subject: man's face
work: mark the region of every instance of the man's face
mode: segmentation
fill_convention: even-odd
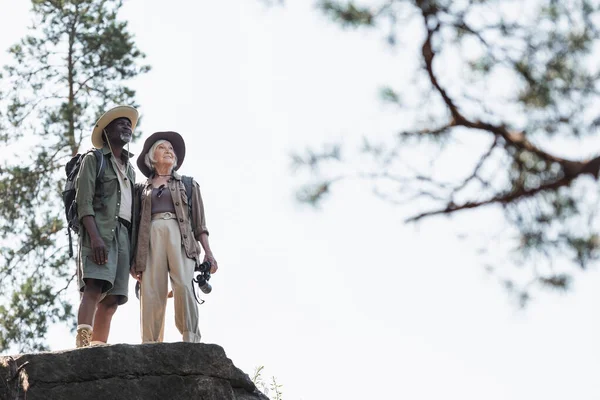
[[[132,129],[130,119],[124,118],[118,118],[112,121],[105,129],[109,140],[111,144],[119,144],[123,145],[129,143],[132,138]]]

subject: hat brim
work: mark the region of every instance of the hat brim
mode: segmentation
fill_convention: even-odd
[[[186,152],[185,143],[182,136],[179,133],[171,131],[167,131],[165,132],[155,132],[145,140],[143,148],[137,159],[137,164],[138,168],[143,175],[147,177],[151,177],[152,171],[145,163],[145,157],[154,143],[159,140],[165,140],[170,142],[177,157],[177,165],[173,170],[178,170],[183,163]]]
[[[99,118],[94,127],[91,137],[92,145],[98,149],[102,148],[104,144],[102,136],[102,133],[106,126],[116,119],[121,118],[126,118],[130,120],[132,132],[134,131],[138,121],[139,115],[138,111],[134,108],[129,106],[118,106],[107,111]]]

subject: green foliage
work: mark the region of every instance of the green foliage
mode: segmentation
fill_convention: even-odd
[[[369,26],[373,24],[374,20],[374,16],[370,10],[366,7],[362,7],[356,6],[353,1],[343,5],[334,1],[324,0],[317,5],[333,19],[345,26],[351,27],[364,26]]]
[[[136,46],[125,22],[116,18],[123,1],[111,0],[32,0],[33,25],[28,35],[8,50],[14,61],[3,68],[2,85],[7,91],[0,99],[0,138],[10,153],[0,166],[0,194],[4,200],[0,205],[0,275],[3,290],[0,296],[0,352],[16,349],[20,352],[48,349],[44,339],[50,325],[59,321],[73,324],[73,308],[64,295],[67,289],[75,291],[75,287],[69,285],[75,278],[76,265],[68,256],[61,192],[64,182],[64,165],[87,139],[95,120],[109,107],[121,104],[134,105],[135,91],[124,85],[125,81],[149,70],[148,66],[138,64],[145,57]]]
[[[283,400],[283,396],[282,389],[283,385],[277,383],[276,379],[273,375],[269,384],[268,384],[263,380],[262,373],[264,369],[264,366],[259,366],[254,369],[255,371],[251,381],[255,384],[258,389],[266,395],[272,400]]]
[[[401,99],[399,94],[391,88],[390,87],[386,87],[381,89],[380,94],[381,99],[385,102],[397,104],[395,105],[401,105]]]
[[[298,199],[314,206],[333,193],[336,184],[349,178],[369,181],[377,195],[392,203],[418,205],[419,211],[407,220],[414,222],[440,215],[453,215],[493,207],[503,214],[508,224],[500,229],[515,239],[514,252],[504,260],[495,260],[496,266],[488,269],[502,275],[501,280],[523,305],[529,298],[532,287],[568,289],[572,281],[573,264],[583,269],[600,258],[599,221],[596,215],[598,192],[595,187],[600,171],[600,158],[585,154],[570,159],[553,143],[579,144],[597,133],[600,122],[599,99],[600,67],[596,61],[600,40],[600,3],[587,0],[535,0],[528,2],[478,0],[460,2],[448,0],[385,0],[370,2],[321,0],[315,3],[322,12],[344,28],[369,28],[369,32],[383,31],[389,43],[396,46],[395,32],[410,26],[420,26],[416,36],[416,41],[404,40],[401,57],[405,60],[419,59],[413,78],[398,77],[403,86],[395,88],[393,84],[381,90],[380,96],[384,102],[399,106],[393,109],[408,123],[399,127],[400,134],[381,139],[368,135],[358,152],[331,157],[329,145],[322,150],[312,149],[293,155],[294,169],[306,172],[307,181],[299,186]],[[440,172],[459,158],[471,160],[472,166],[452,181],[439,179]],[[464,143],[472,143],[468,154],[459,154]],[[462,73],[453,75],[446,66],[451,64]],[[518,265],[518,270],[506,270],[505,265]],[[483,146],[480,137],[488,137]],[[420,162],[429,155],[429,162]]]

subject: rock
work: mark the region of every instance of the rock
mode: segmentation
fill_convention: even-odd
[[[118,399],[219,400],[269,400],[255,386],[247,374],[234,366],[221,347],[213,344],[175,343],[158,343],[139,345],[108,345],[63,351],[0,357],[0,399],[5,400],[41,400]]]

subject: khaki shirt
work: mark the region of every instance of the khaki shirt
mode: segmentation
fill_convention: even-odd
[[[135,183],[130,181],[126,178],[127,164],[125,164],[122,169],[115,159],[111,156],[111,163],[115,171],[117,171],[117,178],[118,178],[121,190],[120,206],[119,211],[119,217],[131,223],[132,213],[132,200],[134,191],[129,190],[130,186]]]
[[[199,261],[202,246],[198,243],[201,234],[208,234],[206,223],[203,203],[198,183],[193,181],[191,201],[192,205],[192,213],[190,221],[188,207],[188,200],[185,188],[180,175],[174,172],[173,177],[167,184],[168,191],[172,198],[181,235],[182,243],[185,249],[187,257]],[[141,202],[139,206],[133,207],[138,210],[138,236],[135,263],[136,271],[141,272],[145,270],[147,261],[150,243],[151,210],[152,186],[149,178],[144,184],[136,184],[135,202]]]
[[[76,200],[81,229],[81,244],[87,247],[91,246],[89,234],[85,231],[85,227],[81,221],[84,216],[94,216],[100,235],[107,246],[113,240],[121,206],[121,187],[115,168],[110,160],[112,153],[106,145],[100,150],[103,154],[105,163],[105,170],[102,182],[103,194],[96,193],[96,185],[97,163],[96,157],[91,151],[84,156],[80,170],[76,180]],[[134,196],[135,173],[128,160],[133,155],[123,149],[123,156],[129,167],[127,171],[127,177],[132,196]],[[131,248],[134,248],[137,235],[135,221],[132,221]],[[134,202],[130,202],[131,215],[136,215]]]

